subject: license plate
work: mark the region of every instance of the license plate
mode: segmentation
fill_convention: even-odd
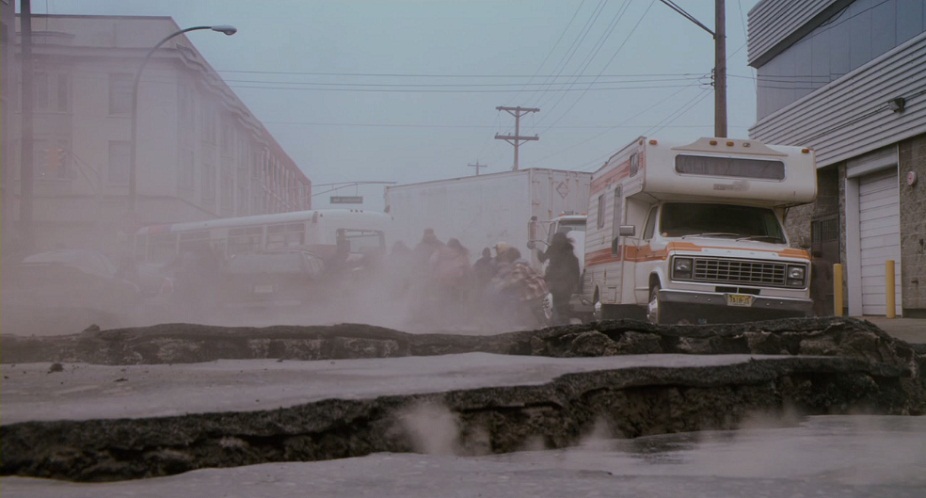
[[[727,306],[750,307],[752,305],[754,296],[746,294],[727,294],[726,296]]]
[[[264,284],[260,285],[254,285],[254,293],[261,294],[268,294],[274,292],[274,286],[271,284]]]

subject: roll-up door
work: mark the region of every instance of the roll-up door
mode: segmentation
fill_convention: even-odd
[[[901,284],[899,218],[898,177],[896,169],[892,168],[861,177],[859,181],[859,213],[862,292],[862,309],[864,315],[886,315],[886,302],[885,281],[887,260],[895,260],[895,313],[899,316],[901,312]]]

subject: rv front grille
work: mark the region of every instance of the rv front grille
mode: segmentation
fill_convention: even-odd
[[[693,269],[691,280],[700,282],[723,283],[730,283],[763,286],[787,286],[787,265],[783,263],[743,260],[703,258],[694,258]]]

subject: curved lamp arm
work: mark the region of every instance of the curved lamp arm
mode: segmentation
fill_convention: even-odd
[[[234,26],[226,25],[213,25],[209,26],[196,26],[183,29],[170,34],[162,39],[148,51],[143,61],[136,72],[134,77],[132,99],[131,145],[131,153],[129,177],[129,209],[130,213],[134,214],[136,207],[136,177],[137,167],[136,163],[137,151],[137,125],[138,103],[138,91],[142,72],[152,55],[165,43],[169,40],[175,37],[188,32],[198,30],[210,30],[223,33],[228,36],[235,34],[238,30]]]

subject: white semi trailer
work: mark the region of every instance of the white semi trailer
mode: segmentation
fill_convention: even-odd
[[[493,248],[497,242],[505,242],[516,248],[539,269],[540,263],[533,248],[546,249],[535,242],[547,239],[549,227],[565,213],[584,213],[587,208],[592,173],[586,172],[534,168],[521,170],[385,187],[385,207],[393,219],[391,240],[398,240],[413,248],[420,240],[425,229],[431,228],[443,242],[456,237],[471,253],[473,259],[478,258],[484,247]],[[581,251],[577,257],[582,260]]]

